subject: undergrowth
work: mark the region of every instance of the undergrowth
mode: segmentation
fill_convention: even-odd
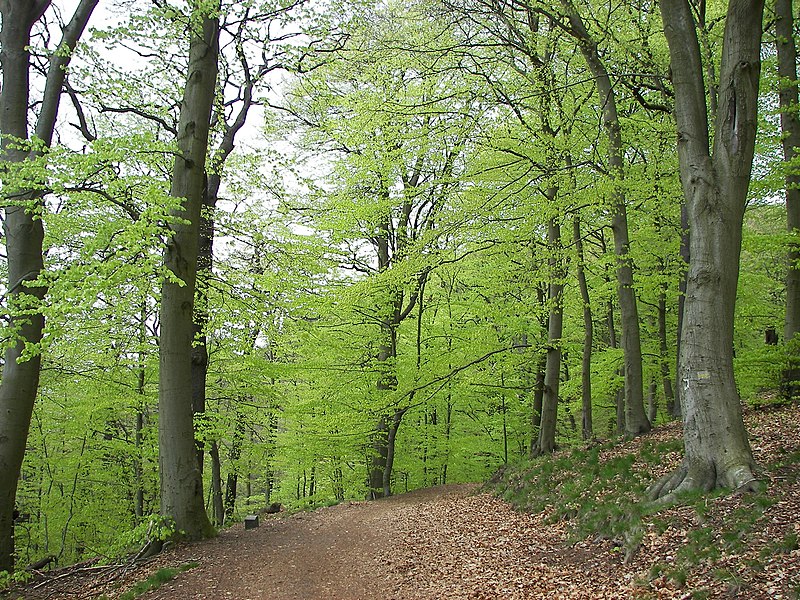
[[[682,441],[677,440],[656,444],[645,442],[638,455],[624,454],[602,459],[601,455],[613,446],[609,443],[538,458],[508,468],[495,487],[495,492],[519,510],[532,513],[545,512],[550,523],[567,519],[572,525],[575,538],[584,538],[592,535],[610,539],[631,536],[644,514],[648,514],[653,510],[640,501],[651,481],[649,473],[665,453],[682,451]]]
[[[143,595],[149,591],[157,588],[173,579],[180,573],[190,570],[199,564],[195,562],[189,562],[174,568],[163,568],[158,570],[145,580],[139,582],[131,589],[119,596],[119,600],[133,600]],[[105,596],[99,600],[108,600]]]
[[[777,501],[765,492],[749,494],[740,498],[731,498],[729,490],[684,494],[671,506],[646,502],[646,489],[653,481],[652,472],[667,453],[683,452],[682,440],[677,439],[659,443],[645,440],[635,452],[607,452],[613,445],[607,444],[561,452],[508,466],[489,483],[494,492],[520,511],[543,514],[548,522],[568,521],[573,542],[588,538],[611,543],[611,551],[623,552],[626,565],[633,560],[647,531],[660,535],[669,529],[686,530],[685,541],[675,552],[674,559],[669,564],[654,562],[641,583],[645,588],[648,582],[662,577],[676,587],[685,587],[693,567],[703,563],[714,563],[724,555],[744,554],[766,520],[765,511]],[[762,562],[772,555],[791,552],[799,547],[798,535],[788,529],[783,536],[762,547],[759,557],[745,562],[745,568],[754,573],[763,568]],[[734,593],[744,588],[743,578],[737,570],[720,568],[714,574],[714,578]],[[766,468],[799,473],[800,452],[788,453]],[[704,597],[705,589],[696,589],[688,597]]]

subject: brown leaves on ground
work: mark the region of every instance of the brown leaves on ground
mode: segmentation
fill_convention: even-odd
[[[646,516],[636,533],[635,551],[626,562],[621,542],[596,536],[574,541],[569,521],[553,522],[550,513],[526,514],[515,512],[508,504],[469,485],[432,488],[379,501],[350,503],[299,515],[263,517],[261,527],[246,532],[240,524],[221,533],[216,539],[179,547],[134,570],[79,571],[29,587],[24,597],[57,599],[116,597],[157,569],[197,561],[199,565],[141,598],[148,599],[368,599],[555,599],[636,598],[681,599],[702,598],[793,599],[800,595],[800,411],[796,405],[747,413],[755,459],[766,467],[767,495],[711,497]],[[641,443],[665,440],[681,435],[675,423],[608,451],[608,456],[636,451]],[[658,470],[665,472],[674,467],[679,455],[666,456]]]

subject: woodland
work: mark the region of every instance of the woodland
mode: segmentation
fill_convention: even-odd
[[[2,378],[0,382],[0,573],[40,562],[67,565],[90,557],[157,552],[167,539],[201,539],[272,504],[303,508],[381,497],[430,486],[486,480],[501,467],[601,440],[635,438],[668,421],[683,423],[684,459],[646,491],[651,501],[667,503],[687,492],[756,491],[762,486],[742,416],[742,406],[795,398],[800,377],[800,187],[796,9],[791,0],[557,0],[242,0],[0,0],[0,194],[2,198]]]

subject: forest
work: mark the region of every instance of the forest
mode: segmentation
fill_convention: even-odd
[[[200,539],[273,503],[304,509],[449,483],[484,481],[505,464],[598,440],[635,438],[668,421],[683,420],[685,461],[650,489],[652,499],[668,501],[684,491],[759,488],[741,407],[795,397],[800,376],[800,186],[796,9],[790,0],[557,0],[0,0],[0,172],[3,230],[0,266],[3,358],[0,385],[0,572],[50,557],[61,566],[173,538]]]

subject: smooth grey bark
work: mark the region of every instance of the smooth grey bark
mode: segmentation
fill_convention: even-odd
[[[41,340],[44,326],[44,318],[39,305],[46,293],[45,287],[37,283],[44,266],[43,248],[44,228],[38,214],[42,209],[40,194],[19,181],[12,182],[3,176],[4,231],[8,270],[7,294],[10,311],[9,331],[15,331],[16,343],[5,350],[0,397],[0,571],[12,571],[14,566],[13,516],[18,482],[39,383],[41,357],[36,346]],[[5,163],[20,163],[39,157],[43,148],[29,144],[28,127],[30,96],[30,57],[29,50],[31,30],[50,5],[50,0],[1,0],[0,63],[2,70],[2,87],[0,93],[0,160]],[[51,56],[34,135],[45,148],[51,143],[67,68],[75,46],[99,0],[82,0],[64,29],[59,47]]]
[[[174,277],[162,283],[159,351],[160,357],[159,402],[159,457],[161,488],[161,514],[175,520],[176,529],[189,539],[199,539],[213,535],[214,531],[204,508],[203,486],[194,439],[192,400],[192,375],[193,311],[197,268],[200,215],[206,181],[205,166],[209,134],[209,125],[217,75],[219,19],[203,16],[201,30],[196,18],[190,30],[189,66],[179,120],[178,141],[179,154],[175,159],[170,193],[173,197],[182,199],[180,209],[173,215],[180,220],[171,224],[173,234],[168,242],[163,262]],[[200,16],[200,10],[195,9],[195,16]]]
[[[594,438],[591,382],[591,367],[593,344],[593,319],[589,291],[584,268],[584,253],[581,232],[580,217],[575,216],[573,220],[573,239],[577,259],[576,266],[576,273],[583,306],[584,335],[581,371],[582,440],[589,440]]]
[[[657,416],[658,407],[657,398],[658,400],[657,393],[658,385],[655,377],[650,383],[648,387],[648,406],[647,404],[648,412],[648,419],[652,422],[654,422]]]
[[[621,343],[624,355],[625,387],[625,435],[631,437],[647,432],[652,428],[644,409],[642,359],[639,320],[632,265],[629,255],[629,233],[625,192],[622,185],[624,177],[624,151],[614,89],[608,72],[598,50],[597,44],[587,29],[580,15],[571,0],[560,0],[569,22],[567,31],[574,37],[595,81],[602,118],[602,125],[608,140],[608,166],[614,185],[612,222],[611,226],[614,238],[614,249],[617,260],[616,276],[621,328]]]
[[[675,398],[672,383],[672,379],[670,367],[667,329],[666,283],[661,288],[658,303],[658,328],[660,355],[660,369],[665,398],[667,415],[674,416],[675,412]]]
[[[562,351],[563,321],[563,300],[564,276],[560,226],[556,216],[552,216],[548,223],[548,238],[550,281],[548,287],[548,300],[549,306],[546,363],[544,374],[542,405],[538,440],[535,455],[551,454],[556,448],[556,432]],[[558,192],[554,187],[545,192],[549,203],[553,203]]]
[[[688,268],[690,256],[688,214],[685,199],[681,203],[681,230],[680,255],[683,261],[683,266],[679,283],[679,287],[676,346],[677,349],[675,363],[676,370],[675,373],[674,400],[670,414],[677,419],[682,419],[680,396],[680,385],[678,369],[681,345],[681,334],[683,326],[683,319],[687,284]]]
[[[674,87],[681,180],[689,217],[691,261],[689,265],[679,368],[684,429],[685,457],[682,467],[653,485],[649,491],[650,498],[671,498],[678,493],[691,490],[707,490],[719,487],[745,490],[760,488],[733,373],[733,327],[744,212],[755,147],[762,28],[763,0],[729,0],[720,69],[719,108],[714,125],[713,149],[709,148],[710,138],[702,65],[694,20],[687,0],[661,0],[661,11],[670,53]]]
[[[784,326],[784,339],[788,347],[789,365],[783,375],[782,387],[784,395],[790,398],[800,394],[800,344],[795,337],[800,329],[800,251],[800,173],[797,166],[788,167],[785,177],[785,194],[787,218],[787,230],[791,237],[787,259],[788,265],[786,280],[786,310]],[[798,116],[797,51],[794,36],[794,19],[791,0],[776,0],[775,6],[776,20],[776,47],[778,60],[780,116],[781,120],[783,156],[787,165],[794,163],[800,144],[800,120]]]
[[[616,391],[615,398],[615,408],[616,414],[615,425],[616,435],[623,435],[625,428],[625,392],[624,387]],[[606,308],[606,321],[608,333],[608,344],[610,348],[619,348],[619,344],[615,324],[615,309],[613,300],[609,299]],[[602,251],[605,255],[607,251],[605,237],[602,232],[599,239]],[[618,374],[624,381],[625,373],[624,363],[619,369]],[[604,278],[607,283],[611,284],[611,278],[606,271]]]

